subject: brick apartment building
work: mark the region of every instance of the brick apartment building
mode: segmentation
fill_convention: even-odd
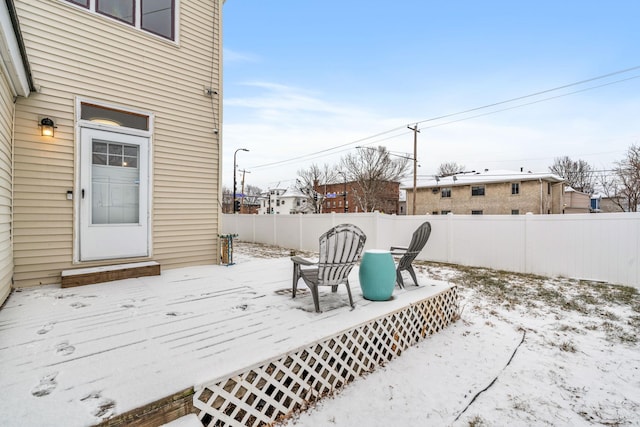
[[[536,214],[564,214],[564,179],[551,173],[518,172],[503,170],[486,170],[482,172],[463,173],[434,179],[420,183],[416,188],[416,214],[515,214],[524,214],[530,212]],[[412,212],[413,186],[402,186],[407,192],[407,212]]]

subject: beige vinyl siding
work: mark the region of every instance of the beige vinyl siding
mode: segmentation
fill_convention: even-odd
[[[4,73],[0,71],[0,306],[5,301],[11,290],[13,271],[13,260],[11,236],[12,202],[12,188],[11,169],[12,159],[11,146],[13,123],[13,99],[10,84]]]
[[[66,192],[74,188],[77,141],[74,117],[76,97],[153,113],[155,121],[151,142],[152,200],[151,211],[152,259],[159,261],[163,269],[218,262],[217,239],[219,216],[219,182],[220,150],[218,137],[212,130],[220,127],[220,98],[204,96],[204,87],[211,87],[220,93],[220,21],[220,3],[216,1],[180,1],[178,43],[171,42],[58,0],[33,2],[15,0],[35,83],[39,91],[18,103],[16,112],[14,230],[15,275],[16,287],[59,282],[61,269],[110,263],[118,261],[73,264],[74,224],[74,202],[66,199]],[[55,139],[39,137],[37,123],[43,116],[52,116],[57,126]]]

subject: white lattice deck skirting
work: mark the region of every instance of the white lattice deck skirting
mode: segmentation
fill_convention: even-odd
[[[337,334],[302,347],[233,376],[199,387],[194,396],[194,405],[198,411],[198,415],[204,426],[256,426],[265,425],[286,417],[295,411],[343,386],[351,381],[400,355],[406,349],[428,336],[441,330],[457,319],[458,311],[457,290],[455,286],[420,301]]]

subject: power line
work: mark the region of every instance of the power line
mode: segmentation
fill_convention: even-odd
[[[455,113],[445,115],[429,119],[422,120],[417,122],[417,124],[438,120],[468,113],[516,101],[533,97],[563,89],[602,79],[616,75],[621,74],[640,69],[640,66],[635,66],[627,69],[617,71],[599,76],[576,82],[541,91],[526,95],[478,107]],[[616,82],[624,81],[629,79],[625,79]],[[600,85],[593,88],[601,87]],[[523,105],[529,105],[528,103]]]
[[[353,145],[362,143],[368,141],[365,145],[369,145],[397,137],[406,133],[406,127],[412,124],[426,123],[457,116],[498,106],[572,87],[640,69],[640,65],[583,80],[567,84],[521,96],[453,113],[443,115],[406,124],[363,138],[311,153],[287,159],[260,165],[253,165],[252,169],[259,169],[282,165],[301,160],[310,160],[323,157],[329,154],[335,154],[350,150]],[[563,94],[545,98],[506,108],[446,122],[425,127],[422,129],[429,129],[502,112],[551,100],[635,79],[640,77],[640,75],[636,75],[631,77],[610,82]],[[401,131],[401,133],[373,141],[369,141],[391,133]]]
[[[640,75],[636,75],[625,79],[622,79],[607,83],[563,94],[545,98],[514,106],[493,111],[447,122],[429,126],[423,127],[423,129],[428,129],[447,125],[458,122],[472,119],[506,111],[523,107],[571,95],[603,87],[638,78],[640,78]],[[453,115],[449,115],[450,118]]]

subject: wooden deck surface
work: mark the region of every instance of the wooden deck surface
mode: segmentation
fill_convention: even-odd
[[[363,300],[355,268],[351,275],[351,286],[356,306],[353,310],[349,307],[345,287],[332,295],[328,289],[320,295],[321,314],[314,313],[312,300],[308,290],[291,299],[291,261],[287,258],[272,259],[252,259],[229,266],[208,266],[163,271],[161,276],[137,278],[67,289],[54,286],[31,288],[13,293],[0,312],[0,425],[78,426],[91,425],[193,386],[214,381],[327,336],[355,326],[449,288],[449,284],[420,277],[421,286],[395,290],[393,299],[384,303]]]

